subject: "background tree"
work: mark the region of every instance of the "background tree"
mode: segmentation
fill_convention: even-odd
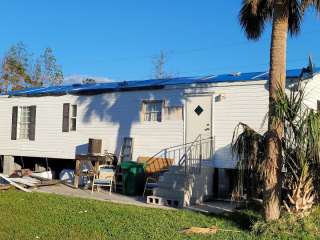
[[[23,88],[26,84],[28,86],[32,84],[31,78],[29,74],[28,70],[30,66],[29,60],[30,56],[27,51],[25,46],[21,41],[9,48],[4,57],[2,61],[1,70],[1,78],[0,82],[1,92],[6,93],[11,89],[16,90]]]
[[[44,77],[42,67],[41,60],[39,59],[37,59],[33,67],[32,72],[32,78],[34,81],[34,86],[43,86],[45,81],[45,75]]]
[[[264,207],[265,218],[267,221],[279,218],[280,214],[281,188],[282,151],[281,146],[281,139],[283,135],[283,122],[275,120],[275,108],[277,101],[277,89],[285,91],[286,69],[286,54],[287,32],[294,36],[299,33],[302,19],[307,7],[314,6],[319,13],[320,11],[320,0],[243,0],[242,7],[239,16],[240,23],[246,34],[247,38],[256,40],[259,39],[263,32],[266,24],[270,21],[272,22],[272,28],[270,54],[270,66],[269,73],[270,77],[269,84],[269,113],[268,130],[266,144],[266,161],[264,175]]]
[[[33,55],[29,53],[25,44],[20,42],[10,47],[3,57],[1,66],[0,83],[0,89],[2,93],[6,93],[10,90],[16,90],[30,87],[39,86],[59,85],[63,83],[63,74],[61,68],[57,63],[56,59],[51,48],[46,48],[44,52],[34,63],[33,59]]]
[[[53,50],[50,48],[46,48],[43,53],[37,60],[35,64],[33,74],[34,80],[37,85],[46,85],[44,86],[61,85],[63,82],[63,73],[61,69],[61,66],[57,64],[57,61],[55,55],[54,57]]]

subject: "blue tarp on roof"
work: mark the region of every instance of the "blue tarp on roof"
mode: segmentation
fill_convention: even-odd
[[[129,91],[145,89],[158,89],[163,88],[166,86],[198,84],[203,84],[227,82],[241,82],[245,81],[268,80],[269,75],[268,72],[248,72],[250,73],[227,74],[203,76],[201,77],[181,77],[169,79],[156,79],[137,81],[128,81],[116,82],[100,83],[80,84],[76,84],[59,86],[41,87],[25,89],[16,91],[12,91],[7,94],[10,96],[32,96],[53,95],[76,94],[92,94],[104,92],[125,91]],[[287,78],[298,78],[301,73],[301,69],[287,70]],[[316,73],[320,72],[320,68],[316,68]]]

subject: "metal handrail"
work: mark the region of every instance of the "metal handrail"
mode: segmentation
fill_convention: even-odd
[[[178,145],[173,146],[171,147],[165,148],[161,150],[155,154],[146,161],[146,163],[150,160],[154,158],[160,154],[160,153],[171,150],[175,148],[182,147],[184,147],[190,144],[195,144],[197,142],[203,141],[211,139],[212,141],[213,137],[209,137],[204,139],[198,140],[197,140],[201,134],[199,134],[196,139],[195,141],[190,142]]]
[[[150,167],[154,166],[159,165],[159,161],[152,162],[153,159],[160,158],[169,159],[174,161],[180,166],[184,165],[185,169],[185,174],[188,174],[188,167],[192,167],[189,170],[197,173],[201,171],[201,166],[203,151],[203,144],[207,144],[209,147],[209,152],[207,156],[212,156],[212,141],[213,137],[210,137],[203,139],[200,133],[195,140],[191,142],[186,143],[163,149],[148,159],[145,163],[150,165]],[[196,156],[192,157],[193,154],[196,154]],[[191,156],[189,160],[189,155]]]
[[[196,137],[195,141],[191,142],[191,145],[189,147],[185,152],[181,158],[179,160],[179,164],[178,162],[179,165],[182,164],[182,158],[188,156],[186,155],[188,151],[189,153],[192,147],[193,147],[196,142],[200,141],[201,143],[201,136],[203,135],[200,134]],[[200,138],[200,140],[196,140],[199,138]]]
[[[213,137],[205,138],[207,139],[202,139],[200,134],[200,136],[196,137],[201,139],[199,140],[194,142],[188,149],[185,153],[180,160],[179,164],[180,166],[184,165],[186,175],[190,173],[197,174],[199,174],[201,171],[202,162],[203,158],[203,144],[208,144],[208,140],[210,140],[209,145],[209,158],[213,157],[212,156],[212,143]],[[193,155],[196,154],[196,156]]]

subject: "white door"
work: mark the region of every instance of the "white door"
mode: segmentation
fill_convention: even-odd
[[[212,96],[204,95],[197,96],[188,96],[186,99],[186,113],[185,118],[186,124],[186,128],[185,132],[186,136],[186,143],[193,142],[201,133],[201,138],[204,139],[208,138],[212,136]]]

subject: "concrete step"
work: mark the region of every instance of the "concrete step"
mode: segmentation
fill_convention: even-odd
[[[174,184],[176,183],[165,183],[161,182],[161,184],[159,181],[158,186],[158,188],[161,189],[165,189],[174,191],[178,190],[185,191],[186,189],[186,187],[184,183]]]
[[[175,166],[170,166],[169,168],[169,172],[173,172],[177,174],[185,174],[185,168],[183,166],[179,166],[173,165]]]
[[[183,185],[184,183],[184,185],[193,183],[195,180],[195,178],[191,177],[182,177],[184,178],[175,175],[171,175],[167,177],[162,179],[162,180],[158,182],[160,182],[168,184],[172,184],[173,183]]]
[[[184,171],[184,166],[172,165],[169,167],[169,171]]]
[[[164,176],[160,179],[158,180],[161,182],[175,181],[178,182],[185,182],[187,179],[187,177],[183,175],[168,173],[169,174],[162,175]]]
[[[190,201],[192,202],[196,200],[192,199],[191,201],[192,193],[192,189],[195,183],[196,176],[191,174],[186,176],[185,172],[185,168],[182,166],[170,166],[168,171],[165,173],[163,175],[158,182],[159,186],[158,188],[154,189],[153,196],[149,196],[147,202],[151,204],[155,204],[162,205],[177,207],[190,206]]]
[[[173,171],[178,173],[182,173],[184,174],[186,170],[185,171],[185,166],[181,166],[173,165],[169,167],[169,171]],[[188,169],[190,170],[191,169],[198,169],[198,167],[189,167]]]
[[[181,190],[177,190],[173,191],[169,189],[157,188],[158,189],[154,189],[154,194],[152,195],[156,196],[168,198],[180,199],[184,199],[185,195],[185,191]]]
[[[165,178],[165,177],[174,176],[178,178],[185,178],[189,177],[188,178],[192,177],[194,178],[195,176],[191,174],[185,175],[184,171],[183,173],[180,171],[168,170],[170,171],[165,172],[162,177]]]
[[[180,178],[175,176],[171,176],[169,177],[163,178],[159,183],[171,184],[175,183],[176,184],[186,184],[194,182],[196,180],[193,178]]]

